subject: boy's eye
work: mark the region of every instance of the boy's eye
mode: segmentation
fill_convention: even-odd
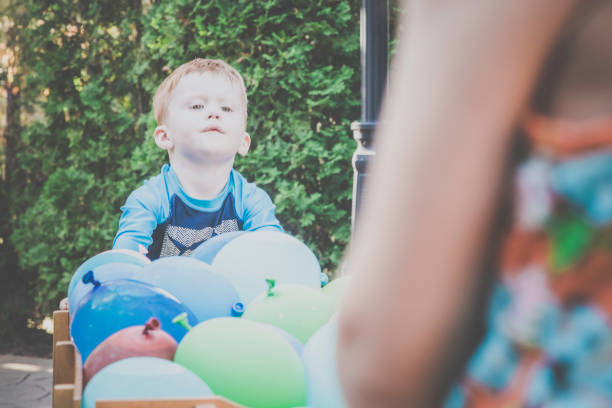
[[[196,110],[200,110],[204,108],[204,105],[202,104],[195,104],[191,106],[191,109]]]
[[[223,106],[222,109],[225,112],[232,112],[232,108],[228,106]]]

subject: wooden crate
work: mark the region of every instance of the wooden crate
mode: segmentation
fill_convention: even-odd
[[[54,311],[53,316],[54,327],[53,336],[53,385],[52,408],[80,408],[82,392],[82,369],[81,358],[78,351],[70,338],[69,329],[69,311]],[[96,402],[96,408],[243,408],[242,406],[222,397],[207,397],[203,398],[134,399],[130,400],[105,400]]]

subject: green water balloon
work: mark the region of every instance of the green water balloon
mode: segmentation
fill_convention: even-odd
[[[335,307],[337,307],[346,292],[351,281],[351,277],[347,275],[340,277],[333,280],[326,285],[322,288],[322,292],[331,299]]]
[[[305,374],[300,358],[293,348],[278,332],[262,325],[240,318],[223,317],[208,320],[197,325],[188,332],[178,346],[174,361],[194,372],[208,384],[214,393],[246,406],[256,408],[261,407],[274,408],[300,406],[306,404],[306,393]]]
[[[271,287],[267,292],[261,294],[252,301],[247,308],[242,318],[272,325],[281,328],[294,336],[305,344],[312,335],[329,320],[335,309],[334,303],[331,298],[325,295],[320,291],[303,285],[282,284]]]

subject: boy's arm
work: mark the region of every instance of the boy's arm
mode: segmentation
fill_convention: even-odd
[[[439,406],[445,391],[440,385],[450,366],[449,361],[466,353],[461,337],[470,335],[471,327],[459,327],[475,293],[477,268],[491,220],[503,163],[512,127],[527,99],[541,62],[558,30],[576,0],[405,1],[410,5],[385,102],[376,144],[377,156],[372,167],[356,232],[347,261],[347,268],[354,277],[352,289],[340,307],[339,333],[337,349],[340,379],[350,407],[424,407]]]
[[[243,230],[247,231],[262,230],[269,230],[284,231],[275,215],[275,206],[266,192],[252,184],[248,184],[244,195],[243,208]]]
[[[122,213],[119,223],[119,227],[113,242],[113,249],[129,249],[141,252],[141,246],[148,249],[152,242],[152,233],[159,223],[159,197],[144,186],[130,193],[125,204],[121,207]]]

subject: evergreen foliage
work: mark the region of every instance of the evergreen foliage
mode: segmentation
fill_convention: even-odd
[[[153,91],[169,72],[194,57],[225,59],[244,76],[249,100],[248,130],[253,139],[250,153],[236,162],[236,169],[268,192],[277,206],[277,216],[287,231],[305,241],[318,257],[326,271],[334,273],[349,237],[352,174],[351,157],[356,145],[351,139],[350,122],[359,119],[359,0],[223,0],[219,1],[157,0],[23,0],[7,10],[15,29],[14,47],[18,50],[19,75],[11,85],[18,85],[21,126],[6,130],[6,181],[2,186],[0,202],[9,224],[2,251],[14,252],[17,265],[7,274],[10,281],[28,280],[40,314],[50,312],[65,295],[72,273],[85,259],[110,248],[124,200],[143,180],[158,173],[166,154],[155,146],[152,135],[155,123],[151,110]]]

